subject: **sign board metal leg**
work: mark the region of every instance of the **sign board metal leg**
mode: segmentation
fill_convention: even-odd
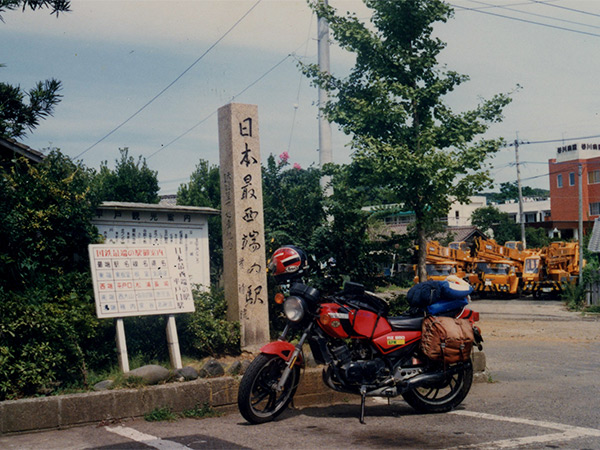
[[[123,373],[129,373],[129,367],[127,350],[123,318],[116,318],[116,341],[119,367]]]
[[[175,319],[175,315],[169,315],[168,317],[166,329],[168,347],[170,358],[171,366],[175,369],[180,369],[183,367],[181,357],[177,331]]]

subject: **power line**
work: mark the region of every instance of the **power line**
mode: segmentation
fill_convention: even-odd
[[[77,159],[103,141],[114,133],[144,110],[170,88],[175,84],[189,71],[209,53],[214,48],[235,28],[239,25],[262,0],[259,0],[239,19],[215,42],[198,58],[187,68],[168,85],[134,113],[126,119],[120,124],[92,145],[73,158]]]
[[[472,8],[475,9],[488,9],[499,8],[516,6],[520,6],[531,5],[531,2],[532,1],[529,0],[525,1],[516,3],[512,3],[505,5],[497,5],[489,4],[488,6],[484,6],[477,8]],[[559,0],[551,0],[554,1],[561,1]]]
[[[521,10],[501,5],[494,5],[480,1],[476,0],[469,0],[470,2],[493,8],[498,8],[519,13],[542,18],[547,19],[563,22],[586,27],[594,28],[598,29],[600,26],[592,25],[587,24],[566,19],[558,18],[541,14]],[[524,5],[523,3],[518,5]]]
[[[533,141],[519,141],[519,145],[539,144],[554,143],[560,143],[570,141],[590,139],[600,138],[600,135],[592,135],[588,136],[569,138],[564,138],[547,140]],[[513,141],[504,145],[504,147],[510,147],[515,145]]]
[[[522,181],[525,181],[562,173],[566,169],[562,166],[559,170],[553,171],[549,171],[546,173],[522,179]],[[568,161],[555,162],[552,164],[558,165],[572,165],[574,170],[579,164],[579,160],[572,160]],[[586,167],[597,166],[600,170],[600,161],[594,161],[590,162],[586,162]],[[567,169],[568,171],[568,166]]]
[[[488,15],[531,24],[537,25],[550,28],[557,29],[590,36],[596,37],[600,37],[600,34],[593,33],[580,30],[577,30],[563,27],[534,21],[496,13],[475,8],[471,8],[458,5],[450,4],[453,7]]]
[[[554,4],[553,4],[549,2],[536,0],[531,0],[532,3],[540,4],[546,6],[553,7],[561,9],[579,13],[596,17],[600,17],[600,15],[599,14],[591,13],[587,11],[580,10],[567,7]]]
[[[180,139],[208,120],[210,118],[216,114],[218,110],[214,110],[208,115],[204,118],[198,122],[186,131],[175,138],[168,143],[162,146],[146,158],[148,160]],[[293,55],[288,53],[283,59],[278,62],[254,81],[243,89],[243,90],[231,97],[230,102],[244,93],[259,82],[289,58]]]

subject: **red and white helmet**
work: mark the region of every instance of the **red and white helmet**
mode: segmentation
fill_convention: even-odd
[[[294,278],[301,276],[308,267],[306,255],[304,251],[292,245],[279,248],[273,253],[268,267],[269,273],[273,275],[278,282],[288,281]]]

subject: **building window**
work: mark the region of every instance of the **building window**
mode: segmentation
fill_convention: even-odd
[[[600,170],[596,170],[588,172],[588,184],[595,184],[600,183]]]
[[[574,186],[575,184],[575,174],[574,172],[570,172],[569,175],[569,184],[570,186]]]
[[[590,216],[593,216],[600,215],[600,202],[596,202],[594,203],[590,203],[589,206],[589,210]]]
[[[537,222],[537,213],[533,212],[535,213],[525,213],[525,223],[533,223]]]
[[[563,187],[563,183],[562,174],[558,174],[557,177],[557,186],[558,188],[562,188]]]

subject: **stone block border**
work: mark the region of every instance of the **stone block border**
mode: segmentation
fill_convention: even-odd
[[[135,389],[118,389],[95,392],[16,400],[0,402],[0,435],[32,431],[64,428],[81,425],[143,416],[157,408],[169,407],[173,412],[181,412],[207,403],[217,410],[235,410],[237,406],[237,392],[241,377],[229,376],[151,386]],[[326,387],[322,381],[322,368],[308,368],[304,373],[293,403],[302,407],[319,404],[330,404],[346,401],[351,395],[338,393]],[[475,382],[487,381],[489,377],[486,370],[484,352],[475,352],[473,356],[475,376]]]

